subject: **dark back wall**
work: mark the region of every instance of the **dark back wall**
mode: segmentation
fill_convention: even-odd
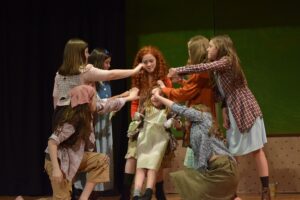
[[[81,38],[88,42],[90,50],[96,47],[103,47],[109,49],[112,54],[112,67],[125,68],[125,31],[124,10],[125,6],[123,0],[99,1],[95,0],[87,1],[42,1],[32,0],[30,1],[6,1],[1,3],[0,10],[0,42],[1,94],[1,139],[0,150],[1,154],[0,169],[0,195],[38,195],[51,194],[50,185],[46,174],[43,169],[44,153],[50,133],[51,117],[53,111],[52,94],[54,76],[62,60],[64,45],[70,38],[77,37]],[[127,109],[123,108],[114,119],[114,133],[118,136],[115,140],[115,165],[120,167],[116,173],[116,178],[122,175],[124,162],[123,155],[119,153],[126,151],[126,136],[127,122]],[[117,94],[127,89],[127,80],[112,81],[113,94]]]

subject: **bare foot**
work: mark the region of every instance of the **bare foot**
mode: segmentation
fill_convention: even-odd
[[[237,197],[233,200],[243,200],[239,197]]]

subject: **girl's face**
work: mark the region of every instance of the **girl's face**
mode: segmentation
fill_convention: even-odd
[[[218,50],[212,41],[211,42],[210,40],[209,45],[207,49],[208,54],[208,58],[211,62],[212,61],[216,60],[218,52]]]
[[[148,73],[153,73],[156,67],[156,58],[151,54],[145,54],[143,57],[142,62],[144,65],[143,69],[144,68]]]
[[[159,108],[163,106],[163,105],[160,101],[156,99],[154,95],[152,95],[151,98],[151,102],[154,107]]]
[[[85,48],[84,52],[86,60],[86,62],[87,62],[89,55],[88,48]]]
[[[108,70],[110,68],[111,58],[110,57],[106,59],[105,59],[103,64],[103,68],[104,70]]]

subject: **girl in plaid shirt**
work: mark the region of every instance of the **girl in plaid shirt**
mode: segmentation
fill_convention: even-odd
[[[237,157],[251,153],[255,159],[256,165],[262,184],[262,200],[266,200],[270,199],[269,188],[269,178],[268,163],[263,148],[264,145],[267,141],[265,128],[261,110],[254,96],[248,87],[246,79],[241,67],[239,59],[233,43],[230,37],[226,35],[221,36],[217,36],[211,39],[208,48],[207,47],[209,63],[204,63],[176,68],[171,68],[169,71],[169,76],[174,76],[181,74],[199,73],[205,71],[209,71],[214,73],[218,97],[218,99],[222,101],[224,126],[227,130],[227,134],[226,134],[230,152]]]

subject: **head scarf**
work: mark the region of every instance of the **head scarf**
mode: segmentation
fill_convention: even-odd
[[[81,85],[73,88],[69,91],[69,95],[71,99],[71,107],[73,108],[79,105],[87,103],[91,103],[93,99],[96,94],[95,90],[92,86],[86,85]]]

